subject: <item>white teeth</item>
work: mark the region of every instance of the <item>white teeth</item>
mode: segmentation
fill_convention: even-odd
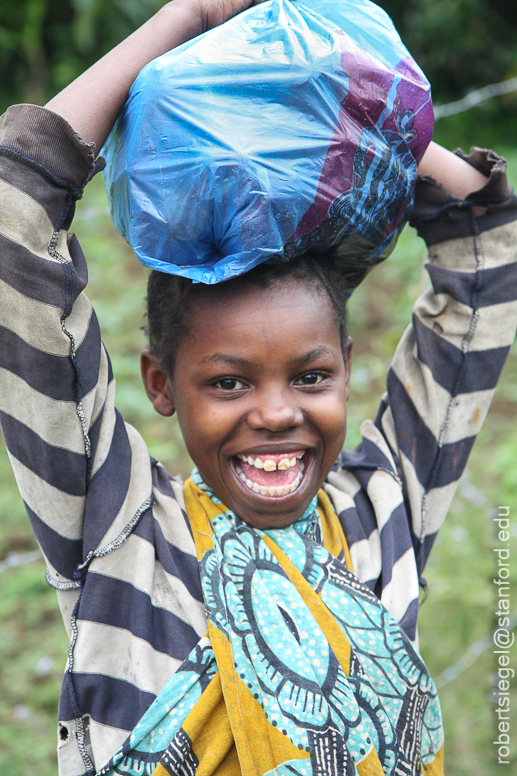
[[[300,452],[290,458],[287,455],[279,460],[277,465],[276,460],[270,459],[264,460],[250,456],[239,455],[238,458],[259,469],[263,469],[267,472],[278,470],[285,471],[295,466],[299,460],[299,467],[297,475],[293,482],[284,486],[264,486],[252,481],[243,471],[241,467],[237,464],[236,469],[238,476],[246,485],[251,490],[262,495],[277,496],[283,496],[295,491],[302,481],[305,465],[302,459],[304,452]]]
[[[303,457],[304,452],[300,452],[290,458],[287,455],[279,460],[278,465],[274,459],[266,459],[265,461],[258,457],[254,458],[251,456],[239,455],[238,458],[258,469],[263,469],[268,472],[279,470],[286,470],[295,466],[297,461]],[[300,460],[300,466],[302,466],[302,462]]]
[[[294,481],[290,484],[283,486],[259,486],[257,483],[253,482],[248,478],[244,478],[244,481],[248,488],[254,492],[262,495],[277,496],[282,496],[294,492],[299,485],[303,477],[301,470]]]

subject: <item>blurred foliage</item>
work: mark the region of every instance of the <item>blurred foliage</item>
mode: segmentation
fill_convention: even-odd
[[[468,89],[504,80],[517,75],[517,20],[515,0],[376,0],[388,12],[404,42],[431,82],[436,100],[441,102],[456,99],[464,94]]]
[[[24,101],[39,104],[43,103],[60,90],[146,20],[163,4],[163,0],[56,0],[17,0],[17,2],[0,2],[0,109],[2,113],[10,103]]]
[[[30,0],[19,0],[15,3],[5,1],[0,4],[0,109],[1,113],[12,101],[44,102],[138,26],[163,4],[163,0]],[[481,86],[517,75],[517,19],[514,0],[378,0],[379,4],[390,14],[403,40],[432,83],[435,100],[442,103],[462,96],[468,89]],[[517,98],[513,96],[497,103],[501,111],[517,113]]]

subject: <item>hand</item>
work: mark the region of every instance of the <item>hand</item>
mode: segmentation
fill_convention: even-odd
[[[192,8],[196,11],[199,16],[201,30],[204,32],[223,23],[234,16],[250,7],[251,7],[267,0],[188,0]]]

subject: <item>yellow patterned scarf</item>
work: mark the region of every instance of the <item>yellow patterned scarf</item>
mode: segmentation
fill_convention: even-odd
[[[352,573],[350,556],[342,527],[325,493],[321,491],[301,519],[288,528],[263,531],[249,527],[218,501],[196,472],[185,485],[185,502],[196,545],[208,619],[208,637],[202,639],[153,703],[121,749],[100,774],[147,774],[157,776],[316,776],[441,776],[443,772],[443,738],[440,711],[434,684],[406,636],[381,603]]]

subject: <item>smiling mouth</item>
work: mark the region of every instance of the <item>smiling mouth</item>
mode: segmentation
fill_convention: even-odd
[[[307,451],[299,451],[277,454],[268,454],[238,455],[234,457],[234,468],[241,482],[253,493],[271,497],[279,497],[286,496],[294,492],[302,482],[307,463],[304,459]]]

